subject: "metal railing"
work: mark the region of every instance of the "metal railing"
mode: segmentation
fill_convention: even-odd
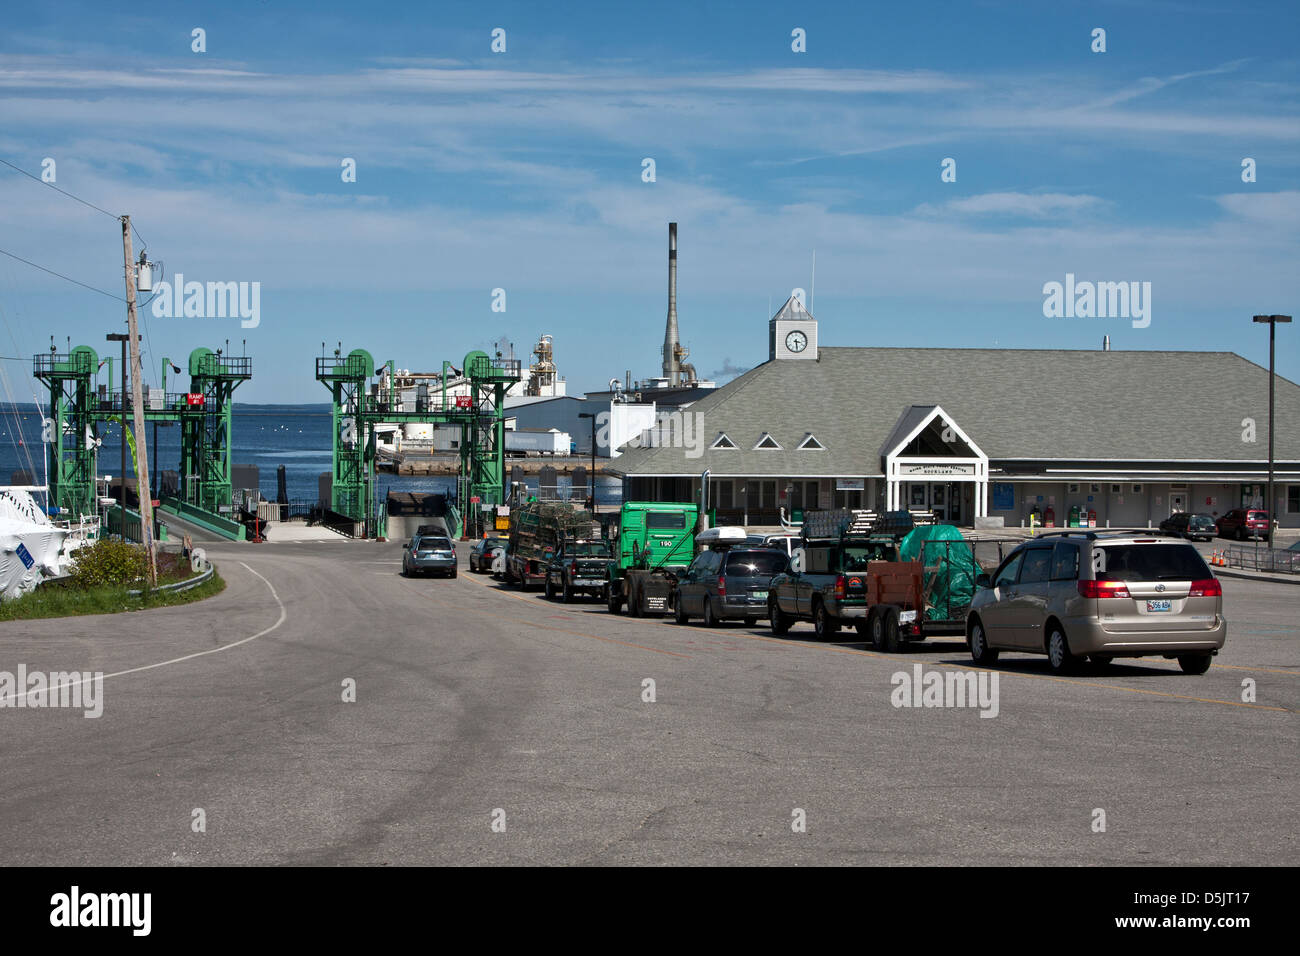
[[[1300,574],[1300,551],[1293,551],[1282,549],[1271,549],[1261,543],[1253,547],[1237,545],[1218,550],[1227,558],[1227,567],[1261,572],[1295,574]]]

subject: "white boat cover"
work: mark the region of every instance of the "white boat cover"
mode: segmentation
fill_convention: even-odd
[[[43,577],[64,574],[63,543],[69,531],[53,525],[27,491],[0,488],[0,600],[10,599],[33,590]]]

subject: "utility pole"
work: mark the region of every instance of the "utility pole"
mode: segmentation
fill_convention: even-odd
[[[148,472],[148,458],[146,444],[141,359],[139,345],[136,299],[136,284],[131,237],[131,226],[129,214],[121,217],[123,241],[127,303],[133,414],[133,424],[137,447],[137,488],[140,507],[141,529],[147,556],[150,588],[157,585],[157,566],[154,548],[152,500]]]
[[[1252,320],[1256,323],[1268,323],[1270,330],[1269,396],[1268,401],[1269,429],[1268,448],[1268,473],[1267,496],[1265,503],[1265,509],[1269,519],[1269,527],[1268,542],[1271,550],[1274,546],[1274,535],[1276,503],[1274,497],[1274,388],[1275,381],[1274,356],[1276,323],[1292,323],[1292,317],[1288,315],[1255,315]]]

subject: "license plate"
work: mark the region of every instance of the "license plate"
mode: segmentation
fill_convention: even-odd
[[[752,591],[750,597],[754,600],[766,600],[768,596],[768,591]]]
[[[910,623],[915,622],[917,614],[915,610],[900,611],[899,618],[900,623]]]
[[[1171,600],[1147,600],[1146,607],[1148,612],[1167,612],[1171,610],[1172,604]]]

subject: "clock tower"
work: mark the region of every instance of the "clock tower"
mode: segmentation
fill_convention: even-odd
[[[792,295],[771,319],[769,323],[769,360],[788,359],[818,359],[817,322],[798,297]]]

